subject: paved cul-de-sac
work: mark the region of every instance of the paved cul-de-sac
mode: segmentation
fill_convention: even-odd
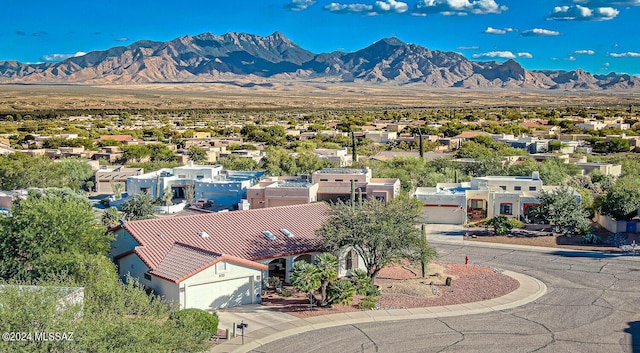
[[[253,353],[318,352],[505,352],[513,353],[522,352],[556,353],[560,352],[597,353],[609,352],[640,353],[640,263],[640,259],[587,252],[555,250],[543,252],[470,246],[459,244],[436,244],[442,260],[462,263],[467,255],[472,263],[524,273],[543,281],[547,287],[547,293],[533,302],[516,308],[481,314],[429,319],[368,323],[340,326],[306,332],[266,344],[252,351]]]

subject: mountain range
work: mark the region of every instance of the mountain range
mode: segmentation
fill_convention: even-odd
[[[250,82],[287,81],[300,81],[370,83],[393,85],[418,85],[437,88],[457,87],[470,89],[481,88],[588,90],[623,90],[640,88],[640,78],[624,74],[595,75],[579,69],[572,71],[547,70],[539,71],[526,70],[514,60],[481,62],[469,60],[458,53],[433,50],[417,45],[405,43],[396,38],[386,38],[356,52],[313,53],[297,45],[278,32],[268,36],[261,36],[244,33],[229,33],[219,36],[210,33],[181,37],[165,42],[142,40],[127,46],[114,47],[103,51],[95,51],[56,63],[41,63],[31,64],[8,61],[0,61],[0,83],[129,84],[171,82],[206,82],[245,79]]]

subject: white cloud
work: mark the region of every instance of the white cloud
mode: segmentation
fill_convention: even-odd
[[[286,7],[292,11],[301,11],[305,10],[316,3],[316,1],[314,0],[291,0],[290,4],[285,5],[285,9]]]
[[[609,53],[608,55],[611,57],[617,58],[636,57],[640,57],[640,53],[636,52],[625,52],[623,53]]]
[[[501,29],[491,28],[493,27],[486,27],[488,28],[484,30],[483,33],[490,34],[495,34],[499,35],[506,34],[506,31]]]
[[[481,48],[478,46],[460,46],[456,48],[458,49],[456,50],[477,50]]]
[[[394,0],[385,0],[383,1],[377,1],[372,5],[355,3],[357,4],[351,4],[331,3],[325,6],[324,9],[330,12],[340,14],[350,14],[354,13],[359,14],[364,14],[372,16],[379,15],[377,14],[402,13],[408,11],[409,7],[407,3]]]
[[[409,7],[407,3],[394,0],[387,0],[383,1],[376,1],[374,5],[375,12],[380,13],[403,13],[408,11]]]
[[[522,58],[533,58],[533,55],[531,53],[527,52],[519,52],[518,54],[517,52],[517,57]]]
[[[489,14],[499,14],[509,9],[508,6],[500,5],[494,0],[420,0],[414,5],[413,12],[415,14],[431,14],[440,13],[444,15],[461,15],[476,14],[480,15]]]
[[[126,37],[119,37],[121,38],[116,38],[115,41],[122,42],[128,41],[130,39]]]
[[[551,20],[564,20],[587,21],[605,21],[614,19],[621,11],[611,7],[603,7],[591,8],[578,5],[573,5],[571,6],[556,6],[548,17]]]
[[[76,57],[85,55],[88,53],[82,52],[77,52],[74,54],[59,54],[59,53],[44,55],[40,58],[42,61],[49,62],[58,62],[72,57]]]
[[[573,0],[572,2],[577,4],[581,4],[599,6],[640,6],[640,0]]]
[[[522,36],[556,36],[560,35],[560,32],[546,29],[538,28],[533,28],[535,29],[526,30],[522,32]]]
[[[577,50],[572,53],[575,55],[594,55],[595,53],[595,51],[588,49],[584,49],[586,50]]]
[[[570,56],[566,59],[570,61],[574,61],[577,59],[573,56]]]
[[[502,35],[507,33],[517,31],[514,29],[509,27],[502,29],[490,27],[486,27],[488,28],[484,30],[483,33],[490,34]]]
[[[480,53],[471,55],[474,58],[498,58],[511,59],[515,59],[516,57],[517,56],[510,51],[492,51],[490,52]]]

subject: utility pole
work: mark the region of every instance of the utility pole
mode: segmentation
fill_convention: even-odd
[[[351,186],[350,201],[350,205],[353,211],[355,204],[355,179],[351,179]]]
[[[357,161],[357,146],[355,137],[355,133],[352,131],[351,130],[352,148],[352,163],[356,163]]]

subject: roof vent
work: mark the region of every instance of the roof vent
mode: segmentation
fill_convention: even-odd
[[[208,233],[204,231],[200,231],[199,233],[198,231],[198,235],[203,238],[208,238],[209,236],[209,234]]]
[[[268,239],[273,240],[277,239],[276,238],[276,237],[272,232],[268,231],[264,231],[262,232]]]
[[[284,229],[280,229],[280,230],[283,234],[289,238],[291,238],[295,237],[295,235],[287,229],[283,228]]]

